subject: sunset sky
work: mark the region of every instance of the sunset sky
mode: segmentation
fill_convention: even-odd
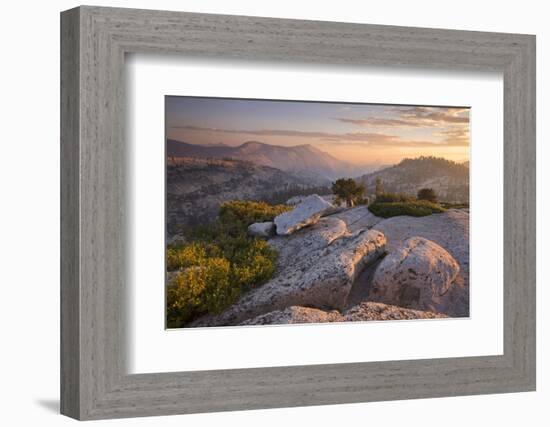
[[[274,145],[289,146],[310,144],[340,159],[360,165],[377,165],[398,163],[402,158],[430,155],[461,161],[469,160],[469,108],[354,104],[285,101],[274,101],[187,97],[166,97],[166,127],[167,137],[193,144],[223,144],[236,146],[252,140]]]

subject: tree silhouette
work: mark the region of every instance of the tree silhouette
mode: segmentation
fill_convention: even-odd
[[[437,195],[435,191],[433,189],[429,188],[423,188],[418,191],[417,198],[420,200],[426,200],[434,203],[437,202]]]
[[[352,179],[339,178],[332,185],[332,191],[337,197],[337,203],[346,202],[348,207],[352,207],[356,205],[362,198],[365,192],[365,188],[363,184],[358,184]]]

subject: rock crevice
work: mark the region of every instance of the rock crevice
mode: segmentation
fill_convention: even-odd
[[[277,310],[283,310],[288,307],[301,305],[323,309],[344,309],[354,280],[360,271],[379,258],[385,251],[386,239],[380,231],[366,230],[349,235],[343,221],[333,218],[325,218],[316,225],[300,232],[286,246],[278,237],[271,243],[281,249],[278,270],[272,279],[260,287],[249,292],[220,315],[201,318],[194,322],[191,326],[209,326],[234,325],[256,316]]]

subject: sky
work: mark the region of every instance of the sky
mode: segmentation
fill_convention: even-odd
[[[401,159],[431,155],[457,161],[469,160],[470,127],[469,122],[469,108],[460,107],[408,106],[393,105],[309,102],[166,96],[166,129],[167,137],[192,144],[209,145],[221,144],[237,146],[248,141],[257,141],[273,145],[290,146],[309,144],[338,158],[355,164],[372,166],[398,163]]]

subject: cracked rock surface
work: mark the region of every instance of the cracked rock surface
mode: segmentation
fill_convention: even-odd
[[[416,236],[408,239],[384,258],[375,271],[370,291],[368,295],[369,300],[415,309],[446,313],[453,309],[448,297],[451,288],[460,268],[455,259],[443,248],[431,240]]]
[[[278,268],[273,278],[263,285],[245,294],[234,304],[219,315],[209,315],[196,320],[189,326],[218,326],[238,324],[246,320],[272,311],[281,310],[291,306],[305,306],[322,309],[336,309],[343,310],[353,282],[361,271],[384,254],[385,250],[386,240],[381,232],[373,230],[365,230],[354,233],[349,233],[343,221],[335,218],[323,218],[314,226],[303,230],[284,240],[277,237],[269,242],[280,251]]]

